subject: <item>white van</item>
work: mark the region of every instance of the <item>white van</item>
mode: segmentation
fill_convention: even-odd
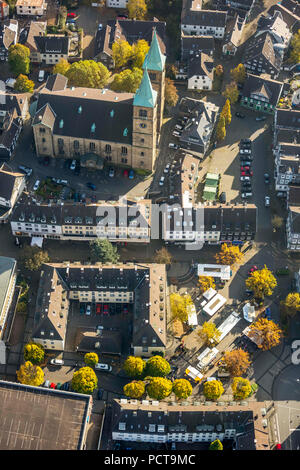
[[[50,386],[50,381],[48,380],[46,380],[43,385],[44,387],[49,388]]]
[[[61,359],[51,359],[50,363],[54,365],[58,365],[60,366],[64,365],[64,361]]]
[[[14,89],[14,86],[16,82],[16,80],[17,79],[9,78],[5,81],[6,87],[13,89]]]
[[[99,363],[98,362],[95,366],[96,371],[97,370],[110,372],[112,371],[112,367],[107,364]]]
[[[39,82],[43,82],[45,78],[45,72],[44,70],[40,70],[38,76],[38,80]]]

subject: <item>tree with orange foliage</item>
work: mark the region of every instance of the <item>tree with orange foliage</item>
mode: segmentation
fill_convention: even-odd
[[[266,318],[260,318],[254,323],[250,325],[250,330],[248,334],[249,337],[254,340],[258,347],[263,350],[268,350],[280,344],[281,340],[283,336],[283,332],[276,323],[271,320],[267,320]]]
[[[249,367],[251,363],[249,359],[249,353],[240,348],[234,350],[225,352],[224,358],[224,362],[226,366],[226,368],[230,373],[234,377],[243,375]]]

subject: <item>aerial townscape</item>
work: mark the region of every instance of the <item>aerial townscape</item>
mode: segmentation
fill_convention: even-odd
[[[175,456],[211,450],[263,451],[300,451],[300,0],[59,0],[0,0],[0,450],[98,450],[113,457],[105,463],[130,464],[149,464],[178,463]]]

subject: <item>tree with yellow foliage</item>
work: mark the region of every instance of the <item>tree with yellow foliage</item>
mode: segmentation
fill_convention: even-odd
[[[246,70],[244,65],[240,63],[233,69],[231,69],[230,73],[232,78],[235,82],[244,83],[246,78]]]
[[[117,74],[114,75],[114,79],[111,83],[110,87],[113,91],[120,92],[135,93],[138,88],[140,84],[142,79],[143,73],[142,69],[138,68],[133,68],[133,70],[129,69],[126,69]]]
[[[114,61],[115,67],[117,69],[126,65],[128,61],[132,56],[132,47],[127,41],[123,40],[119,40],[115,42],[114,42],[112,46],[112,57]]]
[[[19,370],[17,372],[17,377],[20,383],[33,386],[40,386],[44,381],[44,373],[42,369],[38,366],[33,364],[29,361],[27,361],[22,365],[21,365]]]
[[[231,100],[227,99],[223,108],[221,112],[221,116],[223,116],[225,120],[225,124],[226,126],[230,124],[231,122],[232,117],[231,114],[231,108],[230,101]]]
[[[231,376],[241,376],[246,372],[249,367],[251,363],[249,359],[249,353],[240,348],[234,350],[225,352],[224,358],[224,362],[226,366],[226,369],[230,372]]]
[[[287,316],[292,317],[296,315],[296,313],[300,311],[300,294],[295,292],[296,293],[289,293],[284,301],[281,302],[282,308],[283,306],[284,311]]]
[[[214,401],[218,399],[224,393],[224,389],[221,381],[217,380],[213,380],[209,381],[205,381],[203,388],[203,392],[205,396],[208,400],[212,400]]]
[[[276,279],[270,270],[265,265],[263,269],[259,270],[253,271],[250,275],[245,281],[247,289],[253,290],[255,298],[260,299],[264,299],[265,296],[271,296],[274,290],[277,285]]]
[[[211,346],[218,343],[219,338],[221,334],[214,323],[212,322],[204,322],[201,328],[198,333],[198,335],[200,338],[206,345]]]
[[[266,318],[259,318],[256,322],[251,324],[249,328],[250,328],[248,335],[251,339],[255,340],[255,342],[260,349],[264,350],[268,350],[280,344],[281,340],[283,336],[283,332],[276,323],[271,320],[267,320]]]
[[[190,295],[181,295],[177,293],[174,293],[170,295],[170,301],[172,317],[178,319],[183,322],[186,322],[188,319],[188,315],[187,306],[193,303],[191,298]]]
[[[200,292],[203,293],[207,291],[210,288],[214,289],[215,287],[215,285],[214,278],[210,276],[199,276],[198,280]]]
[[[53,68],[53,74],[57,74],[58,73],[65,76],[67,73],[71,65],[70,64],[66,59],[61,59]]]
[[[241,400],[245,399],[249,397],[252,391],[251,386],[249,380],[241,377],[235,377],[233,380],[232,386],[233,395],[235,400]]]
[[[132,381],[124,386],[123,390],[125,395],[129,397],[134,399],[138,399],[142,397],[144,395],[145,391],[145,383],[142,381]]]
[[[225,119],[224,116],[220,115],[217,125],[216,130],[216,140],[219,142],[225,139],[226,135]]]
[[[223,91],[223,96],[230,100],[231,104],[235,104],[238,100],[239,95],[239,91],[236,83],[234,81],[227,85],[226,86],[224,93]]]
[[[129,13],[129,17],[130,19],[143,20],[147,12],[147,6],[145,0],[128,0],[127,8]]]
[[[232,266],[236,263],[241,262],[243,258],[243,254],[240,250],[238,246],[228,245],[224,242],[221,247],[221,251],[215,255],[216,262],[219,264],[228,265]]]
[[[141,39],[134,43],[132,47],[132,65],[133,67],[142,68],[146,54],[148,53],[150,47],[147,41],[143,39]]]
[[[293,36],[291,42],[291,50],[290,55],[289,62],[294,63],[296,64],[300,62],[300,28]]]
[[[179,400],[180,399],[185,399],[189,397],[192,393],[192,386],[188,380],[184,379],[176,379],[173,383],[173,392]]]

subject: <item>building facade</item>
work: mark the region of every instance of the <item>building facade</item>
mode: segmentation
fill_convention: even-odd
[[[190,10],[181,18],[181,30],[183,34],[188,35],[193,35],[202,36],[207,35],[212,36],[216,39],[223,39],[225,33],[227,13],[218,11],[210,10]]]
[[[15,259],[6,257],[0,257],[0,338],[1,340],[5,331],[5,327],[15,288],[16,284],[17,270],[16,268],[17,264]]]
[[[0,19],[3,20],[7,18],[8,18],[9,14],[9,5],[4,0],[0,0]]]
[[[13,170],[4,163],[0,168],[0,223],[6,222],[12,210],[19,198],[23,191],[25,187],[25,178],[24,174],[12,171]]]
[[[273,114],[275,110],[282,92],[283,83],[278,81],[272,80],[268,78],[261,77],[250,74],[248,74],[243,87],[242,93],[241,105],[255,111],[263,112],[269,114]]]
[[[192,57],[189,62],[188,69],[188,89],[193,90],[193,89],[202,90],[212,90],[213,80],[213,69],[214,63],[213,59],[209,56],[203,53],[199,53]]]
[[[46,13],[47,7],[47,3],[43,0],[17,0],[16,7],[16,11],[17,15],[24,16],[42,16]]]
[[[288,215],[286,223],[286,235],[287,249],[291,251],[300,251],[300,206],[292,206],[290,205],[288,209]]]

